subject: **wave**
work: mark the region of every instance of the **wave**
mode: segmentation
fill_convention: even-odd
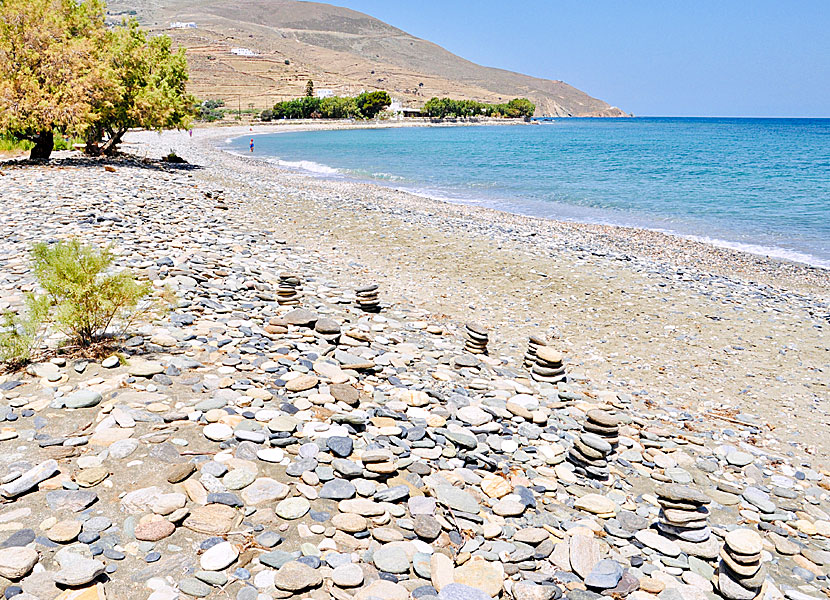
[[[288,161],[277,158],[272,158],[267,161],[280,167],[303,170],[322,175],[342,175],[341,171],[332,167],[312,161],[303,160],[299,161]]]
[[[755,255],[801,263],[810,266],[830,270],[830,261],[822,259],[814,255],[789,249],[772,246],[768,246],[748,243],[736,242],[706,236],[686,235],[679,234],[675,232],[673,235],[714,246],[740,251]]]

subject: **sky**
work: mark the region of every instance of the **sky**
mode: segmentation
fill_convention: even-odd
[[[580,0],[481,0],[469,1],[435,0],[329,0],[334,4],[361,11],[478,63],[551,79],[559,79],[637,116],[761,116],[830,117],[830,0]]]

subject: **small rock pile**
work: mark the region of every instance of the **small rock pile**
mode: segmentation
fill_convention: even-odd
[[[279,305],[299,305],[299,294],[298,289],[301,284],[299,276],[289,273],[281,273],[279,276],[279,282],[277,290],[277,301]]]
[[[605,481],[609,478],[609,473],[607,457],[612,453],[613,448],[605,439],[593,433],[583,432],[578,437],[569,451],[567,457],[568,461],[575,467],[574,471],[579,474],[590,478]]]
[[[369,284],[356,289],[356,302],[361,309],[366,312],[378,312],[380,309],[380,302],[378,296],[378,284]]]
[[[746,528],[738,528],[726,534],[724,547],[720,554],[716,585],[722,596],[730,600],[749,600],[760,597],[767,570],[761,566],[761,553],[763,546],[762,538],[754,531]]]
[[[612,412],[605,410],[596,409],[587,411],[586,420],[582,427],[586,432],[598,435],[610,444],[613,450],[619,445],[619,424],[620,420],[618,416]]]
[[[473,354],[487,354],[487,345],[489,341],[489,336],[487,330],[480,325],[472,323],[467,323],[464,328],[465,336],[465,350]]]
[[[705,506],[711,502],[709,497],[698,489],[684,485],[672,484],[663,486],[657,489],[658,502],[661,508],[657,527],[665,535],[671,539],[696,544],[703,544],[711,538],[711,530],[708,525],[709,510]]]
[[[562,354],[550,347],[546,346],[538,346],[536,349],[536,361],[531,370],[531,375],[534,381],[555,384],[566,379],[565,369]]]
[[[537,358],[537,349],[541,346],[547,346],[547,342],[540,337],[533,335],[528,340],[528,347],[523,360],[523,364],[524,368],[530,370],[536,364]]]

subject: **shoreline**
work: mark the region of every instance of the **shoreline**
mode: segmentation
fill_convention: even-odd
[[[268,158],[252,157],[223,148],[219,141],[223,142],[249,134],[253,136],[280,133],[327,130],[427,127],[480,126],[497,125],[491,122],[451,123],[417,123],[397,122],[375,125],[358,123],[354,124],[342,122],[330,123],[315,123],[310,121],[298,124],[267,126],[267,130],[243,131],[243,127],[227,127],[235,131],[231,136],[211,135],[205,136],[205,142],[215,142],[214,149],[242,159],[258,161],[272,167],[318,179],[341,178],[349,182],[374,186],[421,198],[426,201],[465,206],[473,210],[486,209],[497,213],[559,224],[572,224],[581,228],[599,227],[619,229],[621,238],[627,233],[635,235],[657,234],[695,244],[701,244],[707,247],[751,256],[757,260],[792,265],[810,270],[817,270],[820,278],[827,279],[826,287],[830,291],[830,263],[818,257],[795,250],[760,245],[749,242],[737,242],[720,238],[710,238],[704,235],[688,234],[645,225],[629,225],[610,222],[580,220],[579,216],[571,219],[560,219],[514,211],[507,208],[482,205],[458,199],[438,196],[398,187],[391,183],[377,182],[341,173],[335,168],[320,163],[319,166],[329,169],[334,173],[320,173],[301,167],[285,166],[273,163]],[[504,126],[526,124],[514,122],[497,124]],[[225,131],[226,127],[215,131]],[[768,255],[764,250],[771,251]]]

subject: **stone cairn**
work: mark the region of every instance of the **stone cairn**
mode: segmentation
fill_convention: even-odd
[[[611,445],[612,449],[616,449],[619,443],[619,417],[611,411],[598,409],[594,409],[587,412],[586,416],[586,420],[583,426],[585,432],[598,435]]]
[[[529,337],[527,350],[524,356],[523,363],[524,368],[530,370],[536,364],[537,358],[537,349],[541,346],[547,346],[547,342],[540,337],[535,335]]]
[[[711,530],[708,525],[709,510],[705,506],[711,502],[710,498],[696,488],[683,485],[673,484],[659,487],[657,491],[658,502],[661,508],[657,525],[660,532],[671,539],[696,544],[702,544],[708,541],[711,535]]]
[[[473,354],[487,354],[487,345],[489,341],[489,336],[487,330],[483,327],[477,324],[471,323],[467,323],[464,328],[465,338],[465,350]]]
[[[378,312],[380,309],[380,302],[378,296],[378,290],[379,286],[376,284],[369,284],[356,289],[356,300],[359,307],[366,312]]]
[[[289,273],[281,273],[279,276],[279,282],[277,292],[277,301],[279,305],[299,305],[299,294],[298,289],[301,283],[299,276]]]
[[[762,539],[755,531],[745,528],[740,528],[727,533],[724,539],[725,544],[720,554],[716,586],[723,597],[732,600],[749,599],[761,597],[763,584],[766,577],[766,570],[761,564]]]
[[[531,370],[531,377],[536,381],[554,384],[566,379],[565,369],[563,361],[563,357],[561,353],[548,346],[537,346],[536,351],[536,360]]]
[[[605,481],[609,478],[608,462],[607,458],[613,451],[611,444],[597,434],[586,432],[582,432],[575,440],[567,455],[567,459],[574,467],[576,473],[596,480]]]

